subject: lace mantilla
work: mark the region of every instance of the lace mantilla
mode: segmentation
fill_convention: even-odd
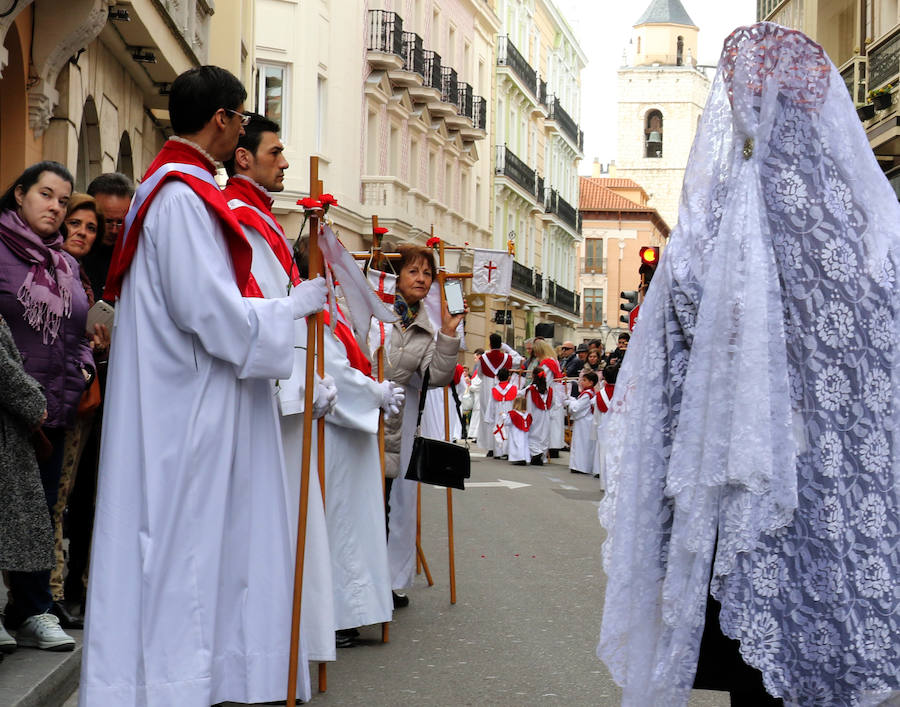
[[[609,491],[599,511],[609,535],[602,550],[608,581],[598,654],[624,689],[624,705],[686,705],[696,667],[708,590],[722,603],[721,627],[740,642],[745,661],[762,670],[767,691],[792,705],[873,705],[900,687],[900,512],[894,430],[898,429],[898,298],[895,277],[900,230],[900,208],[871,151],[843,82],[821,48],[803,35],[766,22],[733,32],[726,44],[687,167],[678,222],[649,291],[605,423]]]

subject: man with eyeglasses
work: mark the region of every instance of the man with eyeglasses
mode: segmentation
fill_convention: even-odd
[[[284,699],[290,641],[293,552],[284,488],[282,442],[270,381],[290,377],[294,362],[294,321],[322,309],[327,291],[323,277],[298,284],[287,297],[264,298],[250,271],[252,250],[214,178],[218,163],[233,156],[240,134],[245,90],[238,79],[220,67],[200,66],[179,75],[170,87],[169,112],[173,133],[150,166],[136,192],[108,274],[105,297],[117,297],[104,416],[79,698],[81,707],[100,705],[163,705],[202,707],[228,701],[248,704]],[[297,695],[309,700],[308,670]]]
[[[94,292],[100,297],[104,289],[116,239],[122,226],[134,192],[134,187],[130,178],[122,173],[112,172],[102,174],[94,179],[88,187],[87,193],[95,199],[98,208],[104,218],[105,230],[82,261],[82,266],[90,281]]]

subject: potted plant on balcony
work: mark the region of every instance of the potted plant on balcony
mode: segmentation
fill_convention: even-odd
[[[868,103],[857,107],[857,112],[858,116],[861,121],[865,121],[869,120],[874,117],[875,113],[875,105],[872,103]]]
[[[892,88],[892,84],[888,84],[868,92],[868,98],[873,103],[876,110],[884,110],[891,106],[892,102],[892,97],[891,92]]]

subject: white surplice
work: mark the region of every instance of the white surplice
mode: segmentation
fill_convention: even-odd
[[[520,429],[512,422],[512,416],[514,413],[526,419],[527,414],[516,411],[509,411],[504,413],[503,417],[504,427],[507,431],[508,439],[508,458],[509,462],[515,462],[522,461],[529,462],[532,456],[529,444],[529,429]]]
[[[250,703],[283,699],[288,667],[292,557],[282,487],[283,461],[270,379],[288,377],[293,365],[293,314],[288,300],[244,299],[235,284],[230,258],[217,217],[187,185],[174,181],[161,187],[147,212],[137,249],[117,304],[109,365],[79,698],[80,706],[205,707],[223,701]],[[302,673],[297,695],[308,700],[309,683]]]
[[[481,427],[482,419],[481,391],[483,384],[483,377],[480,375],[473,375],[470,380],[470,390],[472,397],[473,405],[467,430],[467,435],[469,439],[477,439]]]
[[[334,637],[335,623],[329,540],[318,472],[315,424],[314,420],[311,453],[301,615],[301,660],[330,661],[336,658]],[[294,341],[294,365],[292,375],[276,382],[270,394],[279,401],[281,433],[285,459],[283,487],[283,495],[289,526],[291,553],[296,547],[302,460],[302,439],[306,357],[306,320],[299,320],[293,323]],[[287,292],[288,276],[264,237],[251,227],[243,226],[245,235],[253,250],[252,272],[265,298],[283,297]],[[292,578],[294,564],[292,559],[290,574]],[[328,462],[326,443],[326,467]]]
[[[544,410],[539,408],[533,401],[531,390],[527,389],[525,395],[527,412],[532,415],[532,423],[529,432],[529,447],[531,451],[531,456],[542,455],[546,456],[548,449],[550,430],[550,416],[552,408]]]
[[[595,444],[594,399],[592,391],[582,391],[577,398],[568,398],[567,403],[570,417],[572,421],[572,437],[570,446],[569,469],[589,474],[593,473]]]

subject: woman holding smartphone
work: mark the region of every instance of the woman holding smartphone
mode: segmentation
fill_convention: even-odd
[[[388,551],[394,594],[395,607],[407,605],[409,601],[404,592],[412,583],[415,567],[415,519],[416,483],[403,478],[410,456],[415,432],[418,403],[425,373],[429,372],[429,387],[442,387],[452,381],[461,342],[456,331],[466,312],[451,315],[445,303],[442,309],[441,327],[435,332],[423,303],[435,279],[436,267],[432,249],[411,244],[398,246],[401,257],[395,267],[398,274],[394,307],[399,319],[394,325],[385,367],[385,378],[404,386],[406,395],[402,412],[385,420],[385,447],[389,544]]]

